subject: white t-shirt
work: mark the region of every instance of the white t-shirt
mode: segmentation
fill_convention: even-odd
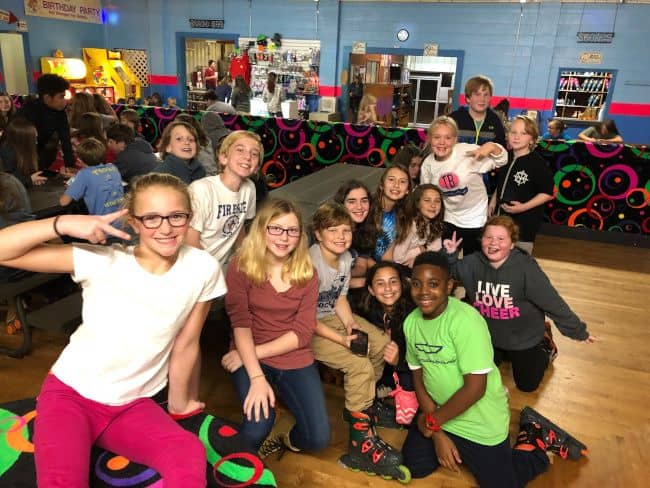
[[[228,189],[223,183],[220,176],[216,175],[194,181],[189,187],[192,198],[193,215],[190,226],[199,233],[201,246],[213,256],[224,266],[228,259],[239,232],[245,221],[254,218],[256,210],[256,192],[254,183],[247,178],[242,184],[238,193]]]
[[[468,151],[472,151],[480,147],[474,144],[456,143],[449,158],[443,161],[437,161],[432,153],[422,163],[420,183],[432,183],[441,189],[443,196],[445,208],[444,220],[460,228],[480,228],[486,223],[487,216],[488,197],[482,174],[507,164],[507,152],[499,145],[501,153],[496,157],[489,156],[480,161],[475,161],[473,157],[465,155]]]
[[[164,275],[153,275],[139,265],[133,253],[133,246],[114,245],[110,247],[75,244],[73,248],[74,272],[71,277],[83,287],[82,323],[71,337],[70,341],[52,368],[52,372],[62,381],[86,398],[108,405],[122,405],[139,398],[152,396],[166,386],[170,355],[174,341],[196,303],[206,301],[225,294],[226,286],[220,266],[207,252],[187,246],[181,247],[177,261]]]
[[[319,244],[315,243],[310,247],[309,252],[312,258],[313,265],[317,272],[319,283],[319,293],[317,301],[317,318],[321,318],[335,314],[335,308],[336,302],[341,295],[347,296],[351,274],[352,257],[349,251],[345,251],[338,259],[338,269],[331,268],[325,261],[322,255]]]

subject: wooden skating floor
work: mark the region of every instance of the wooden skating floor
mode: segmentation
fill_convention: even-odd
[[[560,293],[602,342],[592,345],[577,343],[554,333],[560,354],[547,373],[540,389],[533,394],[516,391],[508,364],[501,367],[504,381],[510,392],[511,433],[515,433],[519,409],[529,404],[589,446],[589,457],[573,463],[553,457],[550,470],[528,486],[536,487],[646,487],[650,482],[650,368],[650,322],[647,311],[650,298],[650,250],[553,237],[538,236],[535,254],[543,268]],[[281,487],[332,487],[342,488],[399,486],[394,482],[347,471],[336,463],[347,445],[347,427],[340,415],[343,405],[342,388],[332,385],[325,386],[333,432],[331,446],[317,455],[287,453],[280,461],[270,458],[269,463]],[[32,354],[21,360],[0,356],[0,403],[37,394],[41,381],[67,341],[66,337],[49,334],[36,330]],[[227,347],[227,327],[218,321],[207,323],[203,339],[202,395],[212,413],[235,420],[240,417],[240,406],[228,377],[219,365],[219,359]],[[476,486],[467,470],[457,474],[442,469],[427,478],[410,482],[412,487],[461,487]],[[401,446],[405,432],[380,429],[381,435],[394,445]],[[14,339],[1,332],[0,341],[8,344]],[[280,411],[279,421],[287,421],[287,415]]]

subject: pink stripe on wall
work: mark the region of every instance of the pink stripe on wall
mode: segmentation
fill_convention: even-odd
[[[612,115],[638,116],[642,117],[646,117],[650,116],[650,104],[640,104],[630,103],[616,102],[612,102],[609,108],[608,113]]]
[[[321,85],[319,88],[319,95],[324,96],[332,96],[337,97],[341,95],[342,91],[341,87],[337,86],[327,86]]]
[[[491,105],[494,106],[504,98],[508,99],[510,103],[510,108],[519,110],[526,109],[530,110],[547,111],[552,110],[553,106],[553,100],[549,99],[524,98],[518,97],[506,97],[497,95],[493,95],[491,99]],[[459,103],[464,106],[466,103],[465,95],[461,94],[459,97]]]
[[[493,95],[491,101],[492,106],[496,105],[502,98],[508,98],[511,109],[525,109],[545,111],[550,111],[553,107],[553,99],[538,99],[528,98],[506,97],[497,95]],[[650,104],[629,103],[619,102],[612,102],[609,107],[608,114],[613,115],[650,117]],[[464,106],[466,103],[464,94],[459,95],[459,103]]]
[[[162,75],[150,74],[148,77],[149,83],[155,85],[178,85],[178,80],[177,76],[169,75]]]

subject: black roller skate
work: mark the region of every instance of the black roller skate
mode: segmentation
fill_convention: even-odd
[[[372,419],[375,426],[379,427],[397,429],[402,429],[403,426],[396,422],[396,415],[395,406],[379,399],[375,398],[372,405],[367,409],[365,411]]]
[[[548,354],[549,360],[549,365],[555,360],[558,354],[558,349],[556,344],[553,339],[552,329],[551,324],[547,321],[545,324],[545,328],[544,337],[542,343],[542,349]]]
[[[526,446],[535,446],[545,451],[550,451],[558,455],[563,459],[578,460],[582,455],[588,455],[587,446],[582,443],[563,430],[530,407],[526,406],[521,412],[520,417],[520,431],[514,448],[526,450]]]
[[[402,463],[402,456],[400,452],[385,442],[376,434],[372,420],[368,415],[362,412],[345,412],[350,426],[349,433],[349,444],[348,453],[342,456],[338,461],[345,467],[354,471],[362,471],[371,475],[379,475],[385,479],[395,479],[403,483],[408,483],[411,478],[410,472]]]

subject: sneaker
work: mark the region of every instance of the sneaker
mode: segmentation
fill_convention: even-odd
[[[524,407],[520,415],[520,426],[521,430],[518,436],[515,448],[527,450],[527,446],[535,446],[545,451],[550,451],[564,459],[576,460],[588,453],[587,446],[582,443],[560,428],[552,422],[530,407]]]
[[[297,448],[293,447],[290,443],[288,438],[288,434],[275,434],[277,435],[270,436],[264,441],[258,452],[258,455],[262,460],[273,454],[278,453],[277,459],[280,460],[286,451],[297,452],[301,451]]]
[[[278,452],[278,460],[281,458],[287,448],[283,440],[283,435],[282,434],[271,437],[268,437],[262,444],[258,451],[258,455],[262,460],[273,454]]]
[[[22,325],[21,321],[17,318],[14,318],[6,323],[6,330],[7,334],[12,335],[17,334],[18,332],[22,330]]]
[[[558,354],[558,349],[553,339],[552,330],[550,322],[545,322],[545,328],[544,337],[542,341],[542,347],[544,351],[548,353],[549,359],[549,365],[555,360]]]

